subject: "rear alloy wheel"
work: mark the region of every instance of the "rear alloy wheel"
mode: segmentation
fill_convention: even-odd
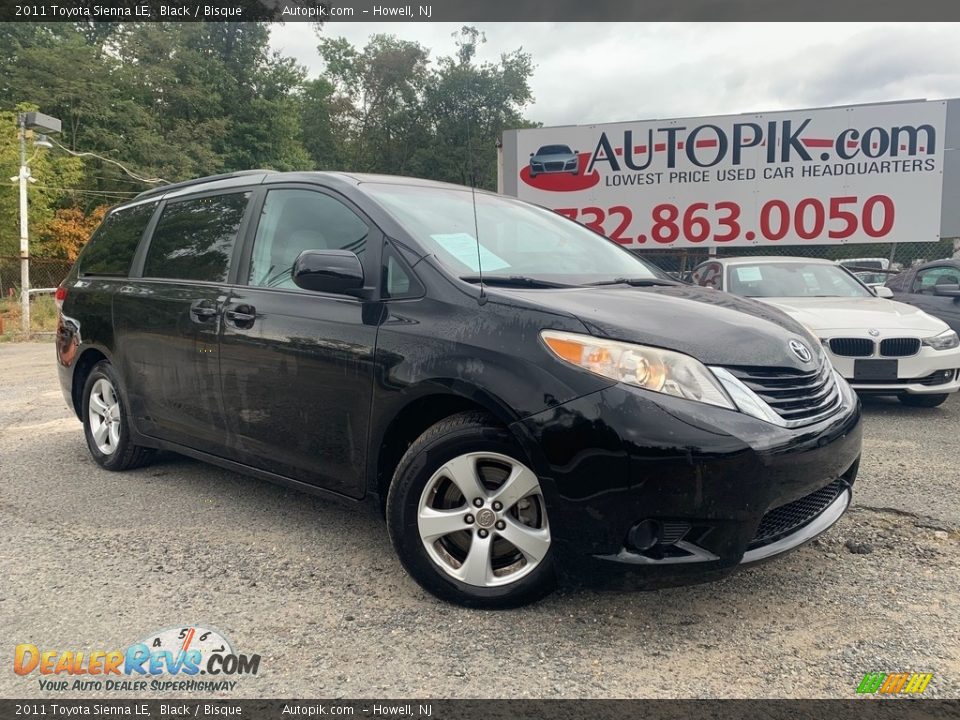
[[[475,607],[511,607],[538,599],[553,589],[551,538],[545,501],[538,477],[521,459],[511,435],[480,413],[463,413],[433,426],[413,444],[399,464],[388,498],[388,522],[393,542],[407,570],[427,590],[444,599]]]
[[[82,417],[88,447],[95,461],[107,470],[117,471],[135,468],[148,463],[154,455],[154,450],[133,444],[131,440],[131,433],[118,378],[109,361],[100,361],[91,371],[84,386]]]
[[[908,394],[898,396],[899,401],[906,406],[928,408],[936,407],[942,404],[949,398],[949,394],[921,394],[913,395]]]
[[[107,378],[100,377],[95,380],[90,390],[88,406],[88,420],[93,440],[100,453],[106,456],[112,455],[116,452],[120,439],[120,406],[115,388]]]

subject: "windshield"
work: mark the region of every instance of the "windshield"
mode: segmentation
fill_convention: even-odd
[[[572,154],[572,150],[567,146],[563,145],[548,145],[542,147],[537,151],[536,155]]]
[[[434,255],[456,276],[467,276],[482,272],[484,278],[521,276],[560,284],[578,285],[624,278],[629,279],[664,278],[665,275],[614,243],[586,228],[553,212],[524,202],[484,193],[476,193],[476,212],[471,191],[431,187],[367,183],[363,189],[377,201],[430,253]]]
[[[731,265],[728,269],[729,279],[728,292],[745,297],[872,297],[871,293],[845,270],[833,264],[819,264],[797,261]]]

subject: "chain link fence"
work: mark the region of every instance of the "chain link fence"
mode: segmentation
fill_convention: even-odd
[[[0,255],[0,340],[11,338],[21,332],[21,312],[20,299],[21,279],[20,258]],[[69,272],[72,262],[61,259],[47,259],[35,258],[30,260],[30,287],[34,289],[43,289],[56,288]],[[56,311],[53,294],[31,293],[31,333],[53,333],[56,328]]]
[[[903,243],[872,243],[836,245],[766,245],[762,247],[717,247],[716,257],[758,256],[787,256],[830,259],[837,261],[851,259],[883,259],[887,261],[891,270],[897,271],[935,260],[960,256],[960,239],[954,238],[931,242]],[[660,249],[634,251],[641,257],[655,264],[667,272],[683,278],[700,263],[706,261],[710,256],[708,248]]]
[[[30,263],[30,288],[56,288],[68,273],[72,265],[71,261],[63,259],[53,259],[31,258]],[[4,298],[19,297],[21,281],[21,275],[20,258],[13,256],[0,256],[0,295]]]

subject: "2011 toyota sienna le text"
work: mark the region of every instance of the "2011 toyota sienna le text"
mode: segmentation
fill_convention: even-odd
[[[405,568],[427,591],[472,606],[503,607],[536,600],[559,580],[651,588],[711,579],[795,548],[833,525],[849,504],[861,449],[860,404],[807,330],[774,307],[679,283],[593,231],[540,207],[458,186],[382,176],[254,171],[158,188],[111,211],[56,294],[61,308],[57,345],[60,379],[97,464],[120,471],[145,464],[156,449],[166,449],[311,492],[381,503],[394,547]]]

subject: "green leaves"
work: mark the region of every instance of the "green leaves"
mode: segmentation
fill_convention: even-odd
[[[499,62],[475,64],[477,49],[487,40],[476,28],[465,26],[457,34],[457,54],[431,63],[426,47],[388,35],[374,35],[361,51],[342,38],[322,38],[318,48],[326,63],[326,75],[305,90],[302,116],[304,129],[316,130],[322,118],[328,121],[332,132],[315,140],[305,132],[305,144],[318,166],[343,168],[358,171],[413,175],[496,189],[496,141],[505,128],[529,125],[522,117],[522,110],[532,99],[529,82],[533,69],[531,56],[521,50],[503,54]]]
[[[302,65],[269,49],[269,25],[256,23],[62,23],[51,25],[12,23],[0,28],[0,114],[0,168],[6,189],[0,194],[0,254],[15,254],[18,240],[16,187],[6,185],[19,166],[13,110],[22,102],[64,121],[58,141],[72,150],[93,152],[121,162],[138,175],[176,180],[259,167],[281,170],[322,169],[412,175],[495,188],[496,178],[496,141],[504,128],[528,125],[521,114],[531,100],[532,59],[521,50],[503,54],[497,62],[477,63],[477,51],[486,39],[478,29],[466,26],[456,33],[457,49],[453,56],[431,59],[429,48],[393,35],[373,35],[362,49],[341,38],[321,37],[318,50],[327,64],[323,75],[309,80]],[[83,227],[78,215],[56,211],[79,208],[87,219],[98,205],[117,203],[146,188],[113,165],[93,158],[76,159],[57,149],[40,152],[31,167],[39,182],[30,187],[31,235],[36,237],[55,216],[71,220],[61,226]],[[56,254],[56,236],[47,237],[46,251]]]

